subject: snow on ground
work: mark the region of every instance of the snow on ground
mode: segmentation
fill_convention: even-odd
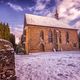
[[[70,51],[68,52],[49,52],[41,53],[33,55],[32,54],[28,55],[17,55],[15,56],[16,66],[16,74],[18,78],[16,79],[19,80],[80,80],[80,51]]]

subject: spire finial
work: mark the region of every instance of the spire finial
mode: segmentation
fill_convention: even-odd
[[[55,18],[59,20],[59,15],[57,9],[56,7]]]

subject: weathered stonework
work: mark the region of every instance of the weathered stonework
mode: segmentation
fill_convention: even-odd
[[[12,51],[0,51],[0,80],[16,80],[15,73],[15,62],[14,59],[15,61],[14,56],[14,52]]]
[[[77,30],[71,29],[66,29],[62,28],[64,29],[58,28],[53,27],[55,28],[48,27],[38,26],[27,25],[29,26],[25,26],[28,28],[25,29],[26,33],[25,50],[26,48],[27,53],[34,52],[41,52],[40,48],[40,44],[43,43],[44,44],[45,51],[54,51],[54,49],[56,49],[57,46],[58,51],[64,50],[62,51],[74,50],[78,50],[79,49],[79,45],[78,40]],[[51,30],[53,35],[53,42],[51,43],[48,42],[48,34],[49,30]],[[55,37],[54,30],[62,32],[61,33],[61,42],[62,40],[61,44],[59,41],[59,33],[57,33],[57,44],[55,41]],[[40,40],[40,32],[43,31],[44,33],[44,38],[43,42]],[[66,32],[69,32],[69,43],[66,42]],[[76,46],[73,45],[76,44]]]
[[[32,52],[42,52],[46,51],[44,52],[51,51],[59,51],[78,50],[79,48],[79,43],[78,38],[77,29],[74,28],[65,23],[60,20],[58,20],[54,18],[45,17],[39,16],[28,14],[26,14],[24,20],[24,29],[23,34],[25,38],[24,37],[24,41],[23,43],[25,47],[25,49],[27,53],[28,54]],[[41,32],[42,32],[44,39],[41,37]],[[49,41],[49,39],[53,38],[52,39],[54,40]]]

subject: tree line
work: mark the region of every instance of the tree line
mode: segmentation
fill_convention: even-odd
[[[10,41],[13,45],[14,48],[15,44],[15,36],[11,33],[10,32],[10,28],[8,24],[7,22],[7,24],[0,22],[0,39],[4,39]]]

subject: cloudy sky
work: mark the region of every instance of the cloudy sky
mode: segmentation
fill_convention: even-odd
[[[10,23],[9,24],[11,29],[11,33],[12,32],[17,35],[16,36],[17,42],[19,38],[22,33],[23,30],[24,16],[25,13],[34,14],[44,16],[54,17],[55,9],[56,11],[56,5],[58,10],[59,16],[59,17],[61,20],[66,22],[73,27],[75,26],[80,27],[79,24],[80,26],[80,0],[0,0],[0,22]]]

